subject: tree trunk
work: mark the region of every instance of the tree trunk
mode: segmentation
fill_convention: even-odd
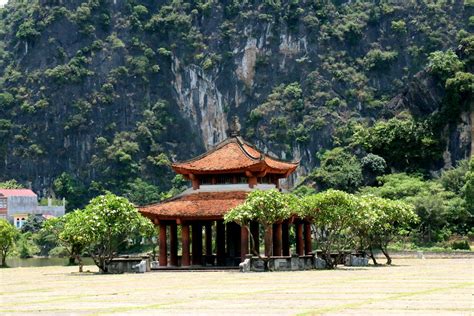
[[[389,251],[383,248],[385,247],[381,246],[381,250],[386,258],[387,260],[386,264],[389,265],[391,265],[392,261],[392,260],[388,252]]]
[[[81,257],[79,256],[76,257],[76,258],[78,262],[79,268],[79,272],[82,273],[83,271],[83,262]]]
[[[375,256],[373,252],[373,248],[371,247],[369,248],[370,252],[370,256],[374,264],[374,265],[378,265],[377,260],[376,262]]]
[[[6,253],[4,253],[2,254],[1,265],[2,267],[6,267],[7,266],[6,263]]]
[[[273,238],[272,225],[269,225],[265,227],[265,236],[264,240],[265,244],[265,256],[267,257],[271,257],[272,255],[272,240]]]
[[[74,256],[70,256],[69,259],[69,263],[67,264],[71,265],[75,265],[75,257]]]

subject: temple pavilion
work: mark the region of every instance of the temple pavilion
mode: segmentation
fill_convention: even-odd
[[[238,129],[234,130],[228,138],[207,152],[190,160],[172,164],[173,170],[190,181],[193,186],[179,195],[159,203],[140,207],[140,213],[151,219],[155,225],[159,226],[159,267],[173,266],[234,266],[239,264],[249,252],[249,237],[248,230],[234,223],[224,224],[224,214],[244,201],[248,193],[252,190],[280,189],[280,179],[286,178],[297,169],[299,162],[286,162],[263,153],[241,138]],[[290,256],[289,225],[294,224],[296,236],[296,250],[298,255],[310,254],[311,250],[311,233],[309,224],[297,220],[292,222],[277,223],[273,225],[273,256]],[[250,227],[256,248],[260,248],[260,229],[258,223],[252,223]],[[181,235],[178,239],[178,226],[180,226]],[[181,254],[177,251],[180,242]]]

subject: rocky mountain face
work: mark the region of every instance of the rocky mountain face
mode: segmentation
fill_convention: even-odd
[[[415,75],[425,69],[428,55],[434,51],[453,48],[472,31],[472,6],[459,0],[442,2],[422,1],[295,1],[265,0],[246,1],[114,0],[29,1],[12,0],[1,11],[0,78],[0,179],[15,179],[27,183],[42,194],[52,194],[54,181],[64,172],[85,187],[121,192],[134,179],[139,178],[166,190],[173,176],[167,166],[172,161],[191,158],[224,139],[232,116],[237,115],[242,125],[244,137],[266,151],[286,159],[301,159],[300,177],[319,164],[318,152],[339,145],[347,127],[353,124],[366,124],[407,111],[422,119],[439,110],[443,102],[444,86],[424,73]],[[471,148],[472,115],[465,111],[445,126],[446,156],[427,168],[439,168],[469,156]]]

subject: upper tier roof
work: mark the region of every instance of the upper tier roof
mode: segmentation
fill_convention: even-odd
[[[243,172],[247,171],[254,172],[264,172],[277,174],[281,174],[287,176],[293,172],[298,166],[300,162],[286,162],[262,153],[250,144],[245,141],[241,137],[237,136],[229,138],[215,146],[214,148],[207,152],[190,160],[183,162],[179,162],[172,164],[172,168],[178,173],[183,174],[209,174]]]

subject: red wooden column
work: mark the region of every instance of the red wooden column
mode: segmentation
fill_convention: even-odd
[[[278,223],[273,225],[273,255],[276,256],[282,256],[282,224],[280,223]]]
[[[162,221],[160,221],[159,226],[159,266],[163,267],[167,266],[167,247],[166,228],[166,224]]]
[[[205,225],[205,243],[206,253],[206,263],[213,264],[212,259],[212,222],[207,222]]]
[[[305,250],[305,254],[307,255],[312,253],[312,242],[311,225],[309,222],[305,222],[304,225],[304,236]]]
[[[245,259],[245,258],[249,251],[249,235],[248,230],[247,228],[242,226],[241,229],[241,236],[240,240],[241,252],[240,250],[241,256],[241,261],[242,263]]]
[[[304,255],[304,251],[303,232],[303,224],[301,221],[297,220],[295,223],[296,241],[296,249],[297,253],[299,256],[303,256]]]
[[[221,220],[220,220],[216,222],[216,247],[217,265],[220,266],[224,266],[225,264],[225,226],[223,221]]]
[[[289,226],[287,222],[283,222],[282,225],[282,255],[285,256],[290,256],[289,234]]]
[[[177,226],[176,222],[172,222],[170,225],[170,265],[173,266],[177,266],[178,264],[178,241],[177,230]]]
[[[193,225],[192,223],[192,265],[202,265],[202,224],[198,223],[194,223]]]
[[[181,266],[189,266],[190,264],[190,231],[189,224],[185,223],[184,222],[181,226],[182,242],[182,255]]]
[[[250,227],[251,232],[253,240],[255,250],[259,253],[260,253],[260,247],[259,228],[259,223],[257,222],[251,222]]]
[[[265,230],[264,240],[265,252],[265,256],[267,257],[271,257],[272,255],[272,251],[273,233],[272,226],[268,226]]]

